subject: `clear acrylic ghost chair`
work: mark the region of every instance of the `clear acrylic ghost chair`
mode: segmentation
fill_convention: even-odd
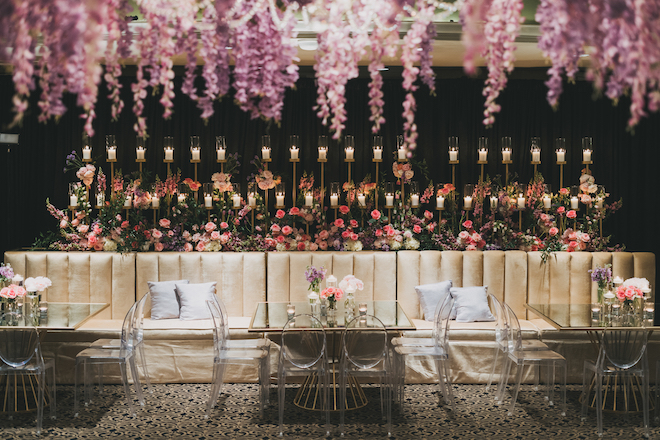
[[[371,315],[357,316],[347,324],[342,336],[342,346],[340,362],[339,390],[340,394],[340,434],[344,436],[344,423],[347,400],[347,383],[350,377],[378,377],[380,381],[381,412],[384,418],[386,417],[388,437],[392,435],[392,424],[391,405],[394,374],[388,346],[387,330],[379,319]]]
[[[279,435],[284,436],[283,426],[285,403],[286,381],[289,376],[306,377],[310,376],[321,389],[321,404],[325,413],[326,421],[326,435],[330,436],[330,410],[331,404],[329,386],[329,369],[326,334],[320,321],[312,315],[303,314],[294,316],[285,325],[282,333],[278,372],[279,422]]]
[[[138,301],[133,318],[133,330],[136,334],[134,340],[135,340],[134,347],[137,356],[139,356],[139,360],[143,375],[145,379],[147,391],[153,394],[146,360],[144,338],[144,314],[145,306],[150,299],[150,292],[148,292]],[[94,348],[113,349],[119,349],[121,345],[121,339],[99,339],[92,343],[90,347]],[[102,374],[99,374],[100,382],[102,386]]]
[[[642,403],[644,427],[644,435],[649,438],[649,371],[647,351],[648,330],[612,330],[599,333],[599,340],[600,346],[599,355],[596,362],[586,361],[584,365],[582,405],[582,419],[585,420],[590,399],[589,385],[593,376],[595,387],[595,404],[597,415],[597,436],[603,436],[603,396],[603,379],[608,376],[616,378],[622,385],[625,403],[634,401],[628,395],[629,391],[634,393],[634,388],[639,388],[642,399]],[[639,381],[632,382],[634,377],[641,378],[641,387]]]
[[[511,404],[508,414],[512,415],[520,388],[525,366],[538,366],[540,371],[541,367],[547,367],[548,393],[548,398],[550,406],[554,405],[554,384],[555,370],[557,366],[563,369],[561,388],[562,396],[562,416],[566,415],[566,380],[567,370],[565,358],[555,351],[549,350],[524,350],[522,335],[518,318],[508,304],[504,303],[503,305],[505,313],[507,313],[508,329],[508,345],[507,354],[503,370],[498,387],[499,401],[503,401],[508,378],[510,373],[512,363],[517,364],[516,384],[513,392]]]
[[[501,374],[503,374],[504,366],[506,362],[506,358],[509,348],[514,349],[514,346],[509,347],[509,340],[508,336],[509,328],[508,317],[503,305],[494,295],[488,293],[488,298],[491,310],[496,318],[494,360],[487,384],[486,391],[489,391],[494,376],[498,366],[501,366]],[[539,340],[533,339],[522,339],[522,350],[549,350],[548,346]],[[495,394],[495,399],[497,402],[500,395],[499,390]],[[538,387],[538,379],[539,375],[536,375],[537,385]],[[502,356],[500,361],[500,352]]]
[[[79,416],[79,401],[78,397],[79,373],[81,366],[84,374],[85,406],[91,401],[91,388],[90,365],[97,365],[101,367],[108,364],[119,364],[122,380],[128,403],[129,413],[133,418],[137,415],[131,395],[127,372],[127,366],[129,367],[134,384],[138,402],[143,406],[145,404],[135,360],[135,353],[134,346],[137,334],[133,331],[134,317],[138,303],[134,303],[123,321],[120,348],[110,349],[91,347],[80,352],[76,357],[74,394],[74,417]]]
[[[253,349],[249,348],[229,349],[227,345],[228,340],[225,337],[224,320],[218,301],[206,301],[207,305],[210,311],[214,327],[213,335],[214,337],[214,355],[213,376],[210,395],[208,400],[206,417],[209,417],[221,392],[225,372],[227,364],[242,364],[252,365],[256,362],[258,363],[260,391],[259,393],[260,411],[262,416],[269,389],[268,388],[270,381],[270,368],[268,351],[264,349]]]
[[[8,313],[0,316],[0,374],[7,377],[3,411],[9,413],[10,419],[17,410],[14,406],[17,395],[21,392],[29,393],[28,387],[37,387],[36,401],[37,409],[37,434],[41,434],[43,419],[43,412],[45,401],[45,390],[48,385],[50,392],[50,418],[56,418],[56,391],[55,368],[53,359],[44,360],[41,349],[39,336],[36,327],[20,328],[14,328],[3,324],[7,322],[17,322],[21,317],[15,313]],[[19,385],[18,376],[27,376],[33,376],[26,385],[24,381]],[[52,373],[47,381],[47,372],[50,368]],[[11,390],[12,380],[13,378],[13,394]],[[23,392],[18,389],[24,387]]]
[[[224,302],[216,298],[223,320],[223,329],[225,341],[225,345],[227,349],[247,349],[251,348],[256,349],[265,349],[270,351],[270,340],[265,338],[257,339],[230,339],[229,328],[229,317]]]
[[[454,303],[454,299],[449,294],[439,306],[439,310],[435,317],[434,327],[436,328],[434,335],[434,346],[399,346],[394,348],[394,354],[396,369],[396,385],[399,389],[397,393],[400,406],[404,400],[405,374],[405,366],[406,358],[425,357],[431,357],[435,362],[438,375],[438,381],[442,391],[445,401],[449,404],[451,409],[454,410],[454,405],[451,387],[448,348],[448,334],[450,323],[450,316]]]

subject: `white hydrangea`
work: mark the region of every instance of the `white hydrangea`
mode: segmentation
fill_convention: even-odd
[[[280,243],[278,242],[276,246],[276,251],[278,251],[282,252],[287,250],[286,245],[285,243]]]
[[[348,240],[345,245],[347,250],[350,251],[361,251],[363,248],[361,241],[357,240]]]
[[[402,245],[400,241],[394,240],[392,240],[390,245],[390,249],[394,251],[401,249]]]
[[[416,250],[419,248],[420,244],[420,242],[416,239],[413,236],[405,241],[405,248],[411,250]]]
[[[111,240],[106,240],[104,243],[103,247],[104,251],[116,251],[117,249],[117,245],[115,241]]]
[[[206,244],[205,251],[212,252],[217,252],[221,250],[222,246],[219,241],[216,240],[212,240]]]

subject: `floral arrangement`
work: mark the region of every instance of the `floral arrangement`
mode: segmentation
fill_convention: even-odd
[[[307,266],[305,273],[305,278],[310,284],[307,289],[317,293],[320,289],[320,284],[325,278],[326,273],[327,273],[326,269],[322,266],[318,269],[314,266]]]
[[[619,301],[627,303],[631,302],[638,298],[643,298],[645,292],[650,292],[650,288],[648,280],[644,278],[632,278],[625,280],[623,284],[616,289],[616,296]]]
[[[339,282],[338,287],[345,292],[349,294],[356,292],[358,290],[364,290],[364,285],[362,281],[354,276],[355,275],[347,275]]]
[[[18,298],[24,297],[26,295],[26,291],[23,287],[16,284],[11,284],[5,287],[0,290],[0,297],[11,300]]]
[[[602,303],[605,290],[612,284],[612,268],[611,264],[607,264],[602,267],[599,266],[592,270],[589,270],[592,282],[596,282],[598,287],[598,301]]]
[[[322,299],[327,299],[330,308],[334,309],[337,301],[341,300],[343,296],[344,292],[341,288],[337,287],[328,287],[321,291],[320,295]]]
[[[4,263],[0,263],[0,283],[5,283],[9,282],[13,279],[15,275],[13,270],[10,264],[5,265]]]
[[[47,288],[52,286],[52,282],[49,278],[41,276],[36,277],[28,277],[24,282],[25,290],[28,292],[42,292]]]

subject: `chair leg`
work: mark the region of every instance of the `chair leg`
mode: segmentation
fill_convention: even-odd
[[[136,395],[139,403],[141,406],[145,406],[145,402],[140,381],[135,357],[135,353],[134,352],[128,361],[129,363],[129,367],[131,371],[131,375],[133,376],[134,386],[136,391]]]
[[[588,404],[590,397],[589,387],[590,379],[589,381],[590,374],[588,377],[588,372],[589,368],[587,366],[586,361],[583,370],[582,400],[581,417],[582,421],[586,421],[588,412]]]
[[[648,359],[646,351],[643,355],[642,364],[642,375],[643,373],[642,384],[643,389],[642,392],[643,409],[644,427],[644,436],[649,439],[649,376],[650,372],[648,366]]]
[[[285,376],[283,372],[278,372],[278,401],[279,423],[279,436],[283,438],[283,421],[284,415],[285,393],[286,389],[285,384]],[[328,391],[327,390],[324,386],[324,391]],[[327,404],[327,398],[326,400],[326,406]]]
[[[513,415],[515,405],[519,391],[522,380],[523,373],[524,369],[524,364],[517,364],[516,384],[514,390],[510,407],[508,414],[509,416]]]
[[[339,379],[339,398],[340,420],[340,436],[344,436],[345,421],[346,403],[346,388],[347,374],[345,370],[345,366],[343,360],[340,366]],[[382,393],[381,395],[381,412],[382,410]]]
[[[217,379],[219,375],[219,363],[215,362],[213,368],[213,376],[211,384],[211,391],[210,389],[209,399],[207,403],[207,407],[206,418],[209,418],[217,400],[220,389],[220,385]]]
[[[43,414],[44,404],[45,396],[44,398],[45,381],[46,377],[45,370],[41,370],[39,374],[38,396],[37,401],[37,435],[41,434],[43,419]]]
[[[452,387],[452,383],[451,381],[449,359],[446,359],[441,362],[444,368],[444,372],[445,380],[444,380],[447,391],[446,399],[451,409],[454,413],[455,409]]]
[[[153,392],[151,385],[150,377],[148,371],[145,352],[144,343],[141,343],[137,351],[139,351],[140,361],[145,379],[147,391],[152,394]]]
[[[494,359],[493,364],[486,388],[486,391],[490,391],[489,390],[491,386],[498,362],[499,354],[500,350],[499,343],[496,343],[497,345],[495,349],[494,355]]]
[[[603,434],[602,417],[602,377],[597,371],[596,376],[596,402],[597,424],[597,433],[600,438]]]
[[[562,385],[561,389],[562,395],[562,411],[561,415],[565,417],[567,413],[567,401],[566,396],[567,374],[567,361],[562,361],[561,364],[563,368]]]
[[[137,414],[134,408],[132,397],[130,391],[130,387],[127,375],[126,364],[124,363],[120,363],[120,367],[124,389],[127,398],[129,413],[131,416],[136,417]]]
[[[76,359],[74,375],[74,417],[79,417],[79,401],[78,397],[79,381],[79,365],[81,361],[80,358]]]
[[[506,389],[511,368],[511,360],[508,355],[504,352],[504,361],[499,383],[498,384],[497,396],[496,400],[499,405],[503,402]]]
[[[51,379],[51,396],[50,398],[51,402],[50,415],[51,419],[56,419],[56,406],[57,408],[56,399],[56,380],[55,363],[54,359],[52,362],[52,366],[51,370],[52,374]]]

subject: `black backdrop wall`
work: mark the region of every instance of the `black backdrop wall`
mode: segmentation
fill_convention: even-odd
[[[447,136],[459,136],[460,164],[457,170],[457,187],[477,181],[479,172],[476,155],[477,138],[487,136],[491,150],[486,171],[491,176],[504,173],[499,148],[501,136],[511,136],[513,140],[513,164],[509,169],[519,174],[523,183],[532,177],[529,148],[531,136],[541,136],[542,160],[539,170],[555,190],[559,186],[559,170],[554,161],[554,139],[566,137],[568,150],[564,186],[577,183],[581,170],[581,137],[592,136],[594,140],[594,162],[592,170],[597,182],[606,186],[613,199],[623,198],[624,206],[609,222],[606,229],[614,235],[614,242],[626,244],[628,250],[654,252],[659,248],[657,195],[660,181],[658,177],[660,116],[655,114],[642,121],[633,134],[626,130],[629,101],[624,99],[615,107],[605,98],[594,99],[590,83],[565,84],[558,111],[553,111],[545,100],[544,70],[518,69],[500,98],[502,111],[492,129],[482,127],[483,78],[467,78],[457,69],[437,69],[437,97],[431,97],[424,86],[417,92],[419,143],[416,159],[426,160],[433,182],[451,182],[447,150]],[[288,160],[288,135],[297,134],[301,136],[301,163],[297,169],[320,174],[316,158],[316,139],[321,134],[328,134],[312,110],[316,95],[315,85],[307,70],[303,70],[296,89],[287,92],[281,126],[254,120],[235,106],[230,96],[216,104],[216,114],[206,123],[199,118],[200,113],[189,98],[177,93],[174,117],[166,121],[161,118],[162,110],[157,96],[147,98],[145,113],[148,118],[149,132],[146,169],[164,179],[166,172],[162,147],[163,136],[170,135],[175,139],[175,168],[180,168],[184,177],[193,177],[188,147],[190,135],[200,135],[203,160],[199,167],[199,181],[209,181],[212,173],[220,170],[214,156],[214,136],[226,135],[229,152],[240,152],[241,172],[233,179],[242,183],[245,192],[245,178],[255,170],[249,162],[260,150],[260,135],[271,134],[274,160],[270,168],[284,176],[289,192],[291,187],[291,166]],[[72,97],[66,97],[69,110],[58,122],[37,123],[36,90],[22,127],[9,129],[13,88],[10,75],[2,75],[0,79],[0,126],[3,132],[20,133],[20,145],[0,145],[0,213],[0,251],[31,245],[40,232],[56,227],[45,208],[46,197],[63,209],[67,203],[67,183],[77,180],[72,172],[64,175],[65,156],[73,149],[80,151],[83,121]],[[130,85],[134,77],[122,77],[122,94],[126,106],[118,122],[111,121],[105,86],[100,89],[93,152],[98,165],[109,173],[109,166],[104,159],[104,135],[115,134],[119,148],[116,167],[127,173],[137,170]],[[347,85],[348,120],[345,133],[354,135],[356,140],[355,181],[375,172],[371,160],[367,78],[357,78]],[[385,146],[383,168],[393,181],[390,167],[396,136],[402,132],[401,104],[404,98],[400,77],[384,80],[386,123],[382,130]],[[340,144],[331,140],[326,182],[345,181],[347,173]],[[418,171],[414,179],[426,184]],[[177,91],[181,81],[177,76]]]

